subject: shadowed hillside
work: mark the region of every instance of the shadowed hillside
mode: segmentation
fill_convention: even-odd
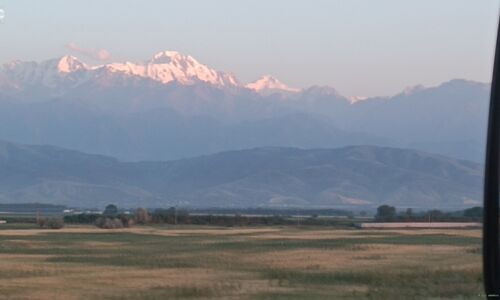
[[[330,207],[356,209],[372,208],[384,203],[400,207],[427,208],[461,208],[478,204],[481,196],[482,180],[482,167],[478,164],[413,150],[367,146],[353,146],[335,149],[302,150],[293,148],[260,148],[222,153],[168,162],[121,162],[110,157],[91,155],[49,146],[24,146],[3,142],[0,146],[0,200],[5,203],[20,202],[42,202],[87,207],[102,206],[111,202],[122,205],[165,206],[176,205],[200,207],[242,207],[275,206]]]

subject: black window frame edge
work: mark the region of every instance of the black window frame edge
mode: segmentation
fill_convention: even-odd
[[[484,286],[487,299],[499,299],[500,291],[500,278],[499,273],[500,269],[499,252],[499,201],[500,191],[499,187],[500,181],[499,173],[500,161],[500,76],[500,21],[499,23],[496,44],[494,63],[491,87],[487,137],[484,184],[484,209],[483,232],[483,274]]]

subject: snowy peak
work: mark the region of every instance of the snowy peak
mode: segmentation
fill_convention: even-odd
[[[168,51],[163,51],[155,54],[153,57],[149,62],[151,64],[166,64],[177,63],[177,64],[185,62],[198,63],[194,58],[188,55],[184,55],[176,51],[170,51],[166,50]]]
[[[78,60],[76,57],[67,55],[60,58],[57,64],[57,68],[58,72],[63,73],[69,73],[74,72],[80,70],[87,70],[88,68],[85,64]]]
[[[413,86],[410,86],[405,88],[400,94],[401,95],[408,96],[416,93],[425,89],[426,88],[422,85],[417,85]]]
[[[212,69],[205,65],[200,63],[191,56],[182,54],[175,51],[165,51],[155,54],[153,57],[145,66],[145,74],[141,75],[163,83],[168,83],[174,81],[179,83],[188,85],[197,83],[198,82],[204,82],[221,87],[226,86],[235,86],[238,82],[233,75]]]
[[[91,69],[75,57],[71,56],[65,56],[40,62],[30,62],[14,61],[3,66],[0,75],[1,79],[0,86],[5,86],[16,87],[16,89],[21,89],[28,86],[36,86],[43,88],[55,89],[76,86],[86,78],[87,72]]]
[[[166,84],[174,82],[184,85],[192,85],[198,83],[205,83],[219,87],[236,87],[240,85],[237,79],[231,74],[212,69],[205,65],[200,63],[192,57],[175,51],[163,51],[154,55],[150,60],[141,63],[125,62],[110,63],[105,65],[89,66],[72,56],[65,56],[40,62],[24,62],[16,61],[5,65],[3,69],[6,78],[17,85],[30,84],[41,84],[47,87],[53,88],[70,78],[73,86],[78,85],[89,80],[94,80],[98,82],[102,74],[107,74],[108,78],[116,75],[117,78],[140,77]]]
[[[363,101],[368,99],[368,97],[364,96],[351,96],[349,97],[348,98],[348,99],[352,104],[355,103]]]
[[[255,91],[260,92],[270,92],[275,91],[291,92],[291,93],[295,92],[299,92],[301,90],[294,88],[292,88],[270,75],[264,75],[264,76],[257,80],[257,81],[247,84],[246,87]]]
[[[185,85],[191,85],[196,83],[203,82],[220,87],[229,86],[234,86],[238,84],[237,78],[229,74],[212,69],[200,63],[191,56],[182,54],[176,51],[163,51],[154,55],[152,59],[143,63],[133,63],[129,62],[121,63],[114,63],[102,66],[112,72],[116,72],[123,73],[127,75],[143,77],[166,84],[176,82]]]
[[[173,60],[172,59],[181,57],[180,53],[176,51],[170,51],[166,50],[168,51],[164,51],[156,53],[150,61],[150,63],[157,64],[167,64],[171,62]]]
[[[55,75],[55,73],[70,73],[75,72],[81,70],[89,70],[89,67],[85,64],[77,59],[76,57],[67,55],[60,58],[52,59],[40,62],[41,63],[33,62],[25,62],[17,60],[11,62],[4,65],[4,72],[10,72],[19,75],[23,73],[27,74],[36,75],[39,77],[45,75]]]

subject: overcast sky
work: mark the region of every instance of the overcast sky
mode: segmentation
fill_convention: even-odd
[[[453,78],[462,78],[486,82],[490,81],[500,0],[424,0],[412,1],[390,0],[337,0],[295,0],[185,0],[171,1],[77,0],[73,1],[61,0],[42,1],[36,0],[0,0],[0,7],[5,15],[0,25],[0,64],[13,60],[39,60],[72,54],[87,62],[96,63],[111,61],[142,61],[163,50],[175,50],[191,55],[203,63],[220,70],[233,72],[243,82],[253,81],[264,74],[270,74],[292,86],[331,85],[347,96],[393,95],[406,87],[418,84],[435,85]]]

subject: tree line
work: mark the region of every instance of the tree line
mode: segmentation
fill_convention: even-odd
[[[483,208],[478,206],[466,209],[462,211],[449,212],[445,212],[436,209],[418,212],[414,212],[412,208],[407,208],[406,210],[398,212],[395,206],[382,205],[377,208],[377,212],[375,216],[375,221],[386,222],[461,222],[481,222],[483,217]]]
[[[316,214],[306,217],[293,217],[285,215],[255,216],[238,214],[230,215],[206,214],[191,214],[186,210],[173,207],[166,209],[157,209],[150,211],[144,208],[138,208],[132,213],[120,212],[116,205],[111,204],[105,207],[104,213],[86,213],[67,215],[62,218],[37,218],[37,224],[43,228],[62,228],[65,223],[72,224],[93,224],[100,228],[120,228],[146,224],[197,225],[232,226],[277,225],[307,225],[330,226],[350,226],[354,224],[353,215],[344,220],[332,218],[321,218]],[[462,211],[448,212],[437,210],[432,210],[415,212],[410,208],[398,212],[396,207],[388,205],[380,205],[373,220],[380,222],[482,222],[483,207],[472,207]]]
[[[317,214],[313,214],[307,217],[292,217],[287,215],[253,216],[239,214],[229,215],[207,214],[191,214],[186,210],[173,207],[166,209],[157,209],[150,211],[144,208],[137,208],[134,213],[124,213],[119,211],[116,205],[111,204],[107,206],[102,214],[91,214],[85,213],[69,215],[64,216],[64,222],[70,224],[94,224],[98,227],[103,228],[120,228],[146,224],[195,225],[236,226],[277,225],[308,225],[329,226],[348,225],[349,221],[329,218],[319,218]]]

